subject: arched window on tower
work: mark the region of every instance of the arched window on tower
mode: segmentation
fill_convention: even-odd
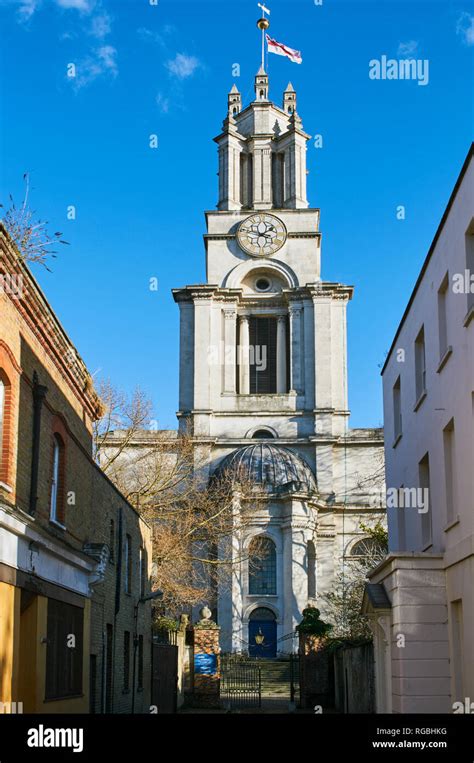
[[[316,551],[314,541],[308,541],[307,546],[307,590],[308,600],[316,598]]]
[[[259,429],[252,434],[252,439],[273,439],[274,435],[269,430],[263,429]]]
[[[270,539],[266,537],[259,536],[251,540],[249,551],[249,594],[254,595],[273,595],[277,593],[276,576],[276,550],[274,542]]]

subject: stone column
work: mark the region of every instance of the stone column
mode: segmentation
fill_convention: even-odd
[[[236,314],[235,309],[224,309],[224,375],[224,393],[235,394],[236,388]]]
[[[287,373],[286,340],[286,316],[279,316],[277,320],[277,349],[276,353],[277,369],[277,393],[283,394],[288,391],[286,379]]]
[[[219,201],[218,208],[222,210],[233,210],[241,208],[240,197],[240,145],[239,140],[235,131],[235,124],[232,118],[228,118],[224,123],[227,134],[223,137],[219,147]]]
[[[207,707],[211,708],[219,706],[220,692],[220,667],[219,660],[220,648],[219,644],[220,628],[210,619],[211,613],[207,606],[201,610],[201,619],[194,627],[194,690],[193,705],[197,707]]]
[[[290,319],[290,388],[298,393],[302,393],[302,383],[303,357],[301,335],[301,326],[302,308],[291,306],[289,311]]]
[[[286,522],[282,526],[283,545],[282,564],[283,592],[284,610],[282,614],[282,636],[286,635],[292,632],[294,628],[293,624],[292,609],[293,583],[293,569],[292,556],[293,552],[292,545],[292,527],[291,520]],[[287,642],[282,642],[282,650],[292,649],[292,642],[290,638]]]
[[[249,330],[249,317],[244,315],[240,317],[239,355],[240,371],[240,394],[250,394],[250,370],[249,347],[250,343]]]

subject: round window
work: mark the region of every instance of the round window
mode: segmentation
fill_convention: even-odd
[[[255,286],[258,291],[267,291],[271,288],[271,284],[269,280],[266,278],[261,277],[256,280]]]

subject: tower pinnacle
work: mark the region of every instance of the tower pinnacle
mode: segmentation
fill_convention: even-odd
[[[293,86],[291,82],[289,82],[286,89],[284,92],[283,110],[288,114],[292,114],[296,111],[296,107],[297,103],[296,100],[296,93]]]
[[[228,116],[235,116],[241,112],[242,106],[242,98],[240,93],[238,89],[234,83],[231,89],[228,96]]]
[[[256,100],[262,101],[263,100],[268,100],[269,86],[269,79],[267,74],[262,64],[255,78],[255,86]]]

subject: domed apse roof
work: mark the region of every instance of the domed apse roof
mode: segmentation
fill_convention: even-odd
[[[312,493],[316,492],[316,482],[312,471],[307,462],[288,448],[273,445],[266,442],[253,444],[239,449],[226,456],[220,463],[214,473],[214,479],[230,473],[263,486],[269,492],[303,492]]]

